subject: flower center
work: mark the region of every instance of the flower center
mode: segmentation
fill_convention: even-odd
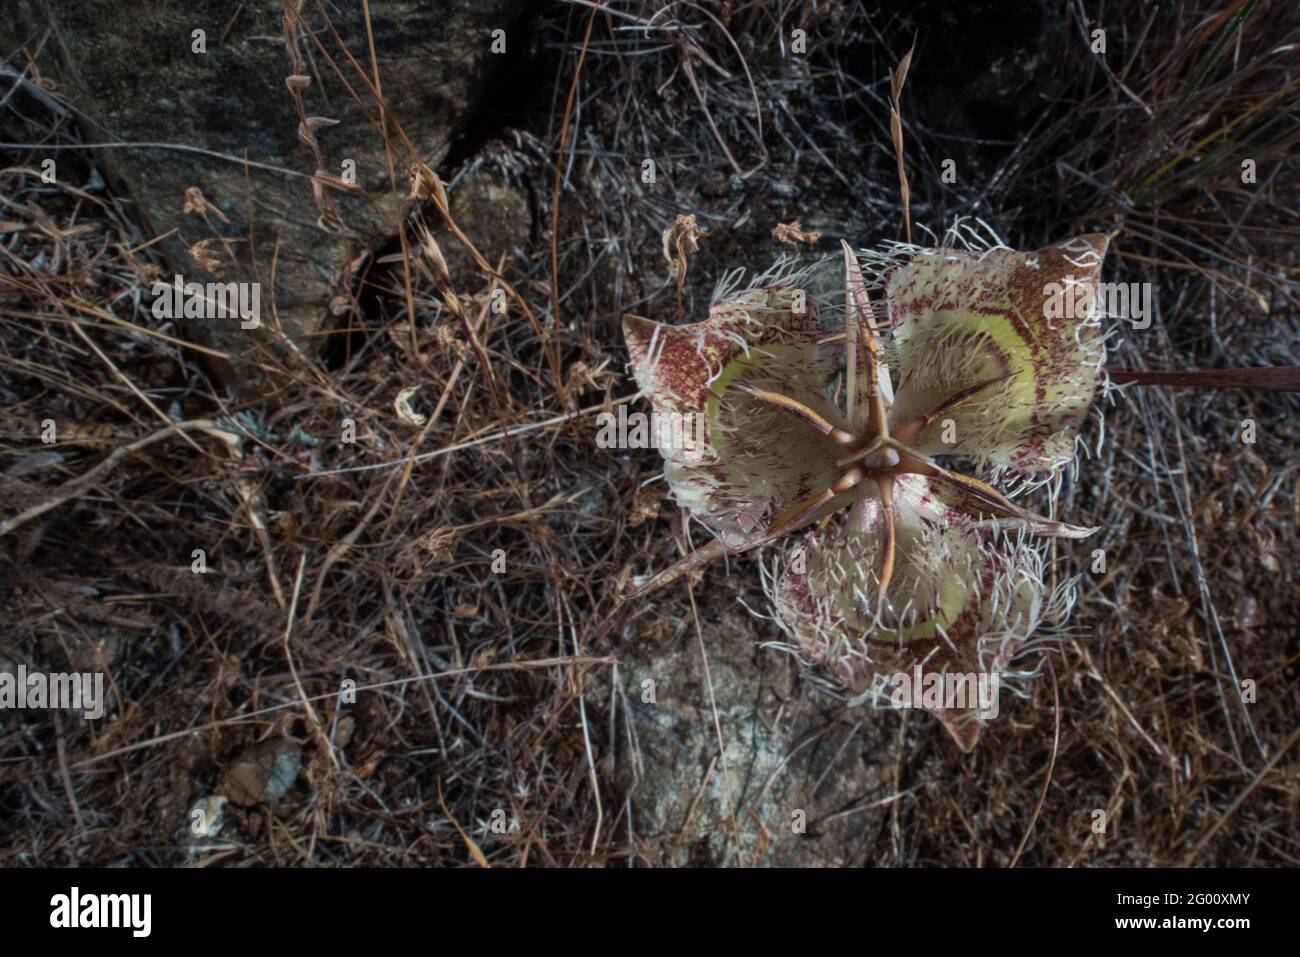
[[[899,453],[891,447],[886,447],[865,455],[862,461],[863,467],[869,470],[877,470],[892,469],[900,463]]]
[[[846,454],[835,463],[841,471],[829,487],[775,516],[766,538],[773,539],[818,519],[828,523],[834,512],[833,501],[852,490],[856,499],[873,488],[881,503],[882,545],[878,603],[883,610],[887,588],[893,576],[896,547],[895,485],[898,475],[915,474],[935,478],[957,487],[992,514],[1027,515],[997,491],[977,479],[944,469],[907,443],[941,415],[1007,377],[1001,376],[957,393],[926,414],[890,428],[883,408],[868,417],[868,423],[857,433],[834,425],[810,407],[788,396],[739,384],[735,386],[740,392],[791,415],[841,447]]]

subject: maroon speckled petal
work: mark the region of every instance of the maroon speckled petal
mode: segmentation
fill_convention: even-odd
[[[1075,438],[1099,385],[1104,352],[1100,322],[1092,309],[1109,236],[1087,235],[1034,252],[929,250],[890,271],[884,283],[894,336],[894,362],[901,375],[889,421],[894,428],[931,412],[954,394],[999,377],[1007,377],[967,400],[924,428],[912,443],[925,453],[964,453],[1030,477],[1041,477],[1073,458]]]
[[[693,449],[663,449],[666,475],[676,501],[733,547],[762,538],[776,514],[828,488],[837,475],[836,462],[842,448],[805,422],[735,386],[778,393],[807,406],[836,427],[844,422],[828,396],[827,384],[836,367],[836,350],[817,343],[823,335],[812,304],[797,287],[776,285],[742,291],[717,301],[704,322],[674,326],[630,316],[623,323],[634,375],[657,412],[689,413],[704,416],[704,447]]]
[[[876,600],[882,524],[879,501],[865,501],[855,506],[853,518],[843,531],[807,534],[799,544],[802,559],[786,568],[773,594],[778,618],[804,659],[826,668],[845,687],[858,694],[899,674],[955,674],[999,673],[1039,625],[1043,608],[1042,555],[1030,544],[975,524],[962,513],[951,513],[929,477],[902,474],[896,481],[897,561],[883,612],[876,618]],[[965,751],[974,745],[981,723],[975,708],[931,708]],[[888,686],[881,702],[889,701]]]

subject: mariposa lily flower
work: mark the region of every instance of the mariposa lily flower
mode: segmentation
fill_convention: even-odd
[[[988,482],[944,467],[935,456],[961,455],[995,483],[1015,478],[1023,487],[1048,481],[1073,459],[1079,428],[1101,382],[1104,346],[1094,309],[1095,289],[1109,237],[1090,234],[1028,254],[1001,247],[914,249],[859,257],[844,243],[844,327],[828,329],[819,313],[828,312],[808,272],[760,277],[749,289],[717,296],[706,321],[671,326],[628,315],[623,326],[635,377],[657,412],[691,413],[705,417],[703,445],[662,449],[667,480],[677,502],[716,538],[647,583],[641,595],[711,560],[762,545],[810,526],[771,589],[777,615],[796,652],[855,693],[869,692],[891,674],[999,674],[1021,653],[1042,621],[1060,611],[1044,583],[1044,537],[1083,537],[1093,532],[1026,511]],[[930,706],[964,751],[973,747],[984,723],[976,707]]]

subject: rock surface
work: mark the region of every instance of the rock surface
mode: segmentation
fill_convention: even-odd
[[[282,4],[276,0],[230,4],[222,0],[195,0],[181,5],[151,0],[126,6],[110,0],[16,0],[0,32],[6,50],[42,48],[37,67],[82,114],[87,136],[100,143],[137,144],[100,150],[101,163],[116,187],[135,200],[137,219],[159,243],[170,270],[201,282],[223,279],[261,282],[261,330],[243,331],[237,319],[191,320],[179,332],[230,353],[242,377],[250,371],[251,349],[284,333],[306,353],[328,312],[343,316],[350,308],[349,265],[395,231],[409,191],[407,171],[413,160],[392,118],[423,162],[435,169],[475,107],[492,67],[505,60],[499,45],[523,44],[522,0],[369,0],[369,32],[363,3],[329,5],[330,24],[307,2],[297,34],[298,70],[286,47]],[[354,163],[357,191],[325,186],[323,203],[313,196],[317,157],[307,138],[318,141],[321,171],[346,180]],[[300,74],[303,115],[336,122],[308,122],[306,135],[286,77]],[[391,117],[384,118],[365,81],[374,82],[375,61]],[[213,208],[200,215],[185,198],[193,186]],[[207,238],[198,259],[188,250]]]
[[[888,818],[889,806],[874,803],[890,796],[899,716],[862,709],[848,711],[828,696],[798,685],[798,668],[792,657],[754,641],[780,639],[775,624],[755,620],[735,600],[733,581],[712,594],[696,587],[708,663],[707,674],[692,621],[641,619],[628,630],[639,633],[620,647],[620,677],[637,746],[618,741],[617,775],[632,804],[635,833],[644,840],[642,851],[659,865],[824,866],[864,865]]]

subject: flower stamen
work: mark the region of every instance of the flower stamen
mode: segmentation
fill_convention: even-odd
[[[847,445],[854,441],[857,437],[851,433],[835,426],[808,406],[782,394],[760,389],[737,383],[732,387],[751,397],[780,409],[794,416],[809,425],[821,434],[842,445]]]
[[[896,530],[893,497],[895,478],[892,471],[873,477],[881,501],[882,527],[882,556],[878,591],[877,618],[883,613],[887,590],[893,576],[896,551]]]
[[[946,399],[930,412],[913,419],[895,428],[893,435],[900,442],[907,443],[938,417],[990,387],[1013,377],[1016,373],[1012,371],[1001,376],[995,377],[961,391]]]

